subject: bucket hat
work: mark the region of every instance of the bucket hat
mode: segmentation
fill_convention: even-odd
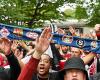
[[[71,57],[73,58],[69,58],[65,63],[64,67],[60,72],[61,75],[64,75],[67,70],[72,69],[77,69],[83,71],[86,76],[86,80],[89,80],[87,70],[86,72],[85,65],[82,59],[78,57]]]

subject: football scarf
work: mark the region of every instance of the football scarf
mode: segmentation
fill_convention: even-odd
[[[99,55],[100,51],[100,40],[95,40],[86,38],[82,38],[74,36],[63,35],[55,33],[51,33],[53,34],[53,39],[54,43],[63,45],[67,46],[80,48],[86,51],[95,52],[93,53],[98,53]],[[5,37],[9,39],[16,40],[35,40],[41,33],[41,31],[31,29],[27,28],[22,28],[15,26],[8,25],[2,24],[0,24],[0,37]]]

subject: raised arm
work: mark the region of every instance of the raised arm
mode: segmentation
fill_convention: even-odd
[[[94,53],[90,52],[89,54],[84,57],[83,58],[84,63],[87,64],[97,55]]]
[[[17,59],[14,55],[12,51],[11,50],[11,43],[8,39],[2,38],[0,40],[0,51],[1,49],[6,56],[10,65],[10,71],[9,69],[10,76],[10,80],[17,80],[18,77],[21,71],[21,69]]]
[[[32,77],[33,73],[36,73],[37,67],[41,56],[47,49],[48,48],[52,37],[50,28],[45,28],[40,37],[36,40],[36,44],[34,53],[31,58],[29,62],[28,61],[28,65],[27,63],[21,72],[20,76],[19,76],[18,80],[32,80]]]

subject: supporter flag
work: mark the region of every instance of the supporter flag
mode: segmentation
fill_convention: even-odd
[[[72,36],[64,35],[63,35],[55,33],[53,33],[54,37],[53,38],[54,43],[63,45],[75,47],[83,49],[83,50],[92,52],[97,53],[99,54],[100,52],[100,40],[96,40],[83,38],[73,36],[75,37]],[[0,24],[0,37],[5,37],[10,39],[25,40],[35,40],[41,33],[41,31],[31,29],[25,28],[20,28],[16,26],[7,25],[3,24]]]

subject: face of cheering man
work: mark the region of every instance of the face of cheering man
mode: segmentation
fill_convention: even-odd
[[[38,75],[41,77],[47,77],[49,72],[50,66],[51,68],[51,63],[50,59],[51,59],[49,55],[45,54],[44,53],[41,57],[40,61],[38,65],[37,72],[38,70]]]
[[[96,24],[94,28],[96,32],[97,30],[97,32],[100,31],[100,24]]]
[[[64,80],[86,80],[86,76],[84,72],[78,69],[68,69],[70,70],[66,70],[64,77]]]
[[[66,54],[67,54],[68,50],[68,47],[63,45],[61,45],[62,52]]]
[[[81,52],[79,48],[71,47],[71,50],[72,56],[76,57],[80,57],[81,56]]]

